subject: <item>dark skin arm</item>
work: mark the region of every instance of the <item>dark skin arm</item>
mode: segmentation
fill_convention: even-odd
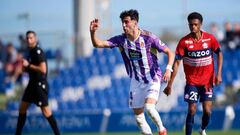
[[[217,67],[217,73],[216,77],[215,84],[218,85],[222,82],[222,68],[223,60],[223,56],[222,52],[219,52],[217,55],[217,65],[218,69]]]

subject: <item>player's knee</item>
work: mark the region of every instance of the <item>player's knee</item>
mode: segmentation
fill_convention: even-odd
[[[188,114],[193,115],[195,115],[196,111],[197,110],[188,110]]]
[[[196,107],[194,106],[192,106],[188,108],[188,113],[191,115],[195,115],[196,111]]]
[[[147,113],[149,114],[150,113],[156,109],[155,106],[155,104],[145,104],[145,108]]]
[[[52,114],[51,109],[50,111],[49,107],[41,107],[42,112],[45,117],[47,118],[51,116]]]
[[[211,108],[204,108],[203,110],[203,114],[210,115],[211,113]]]
[[[203,112],[203,116],[204,115],[210,116],[211,114],[211,110],[206,110]]]

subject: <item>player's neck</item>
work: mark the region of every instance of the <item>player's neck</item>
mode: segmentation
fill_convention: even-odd
[[[196,41],[200,40],[202,36],[202,32],[200,31],[196,33],[191,33],[192,36],[195,41]]]
[[[28,47],[30,50],[36,47],[37,45],[37,43],[35,43],[28,46]]]
[[[132,33],[132,34],[127,35],[128,40],[133,41],[137,40],[137,39],[139,36],[141,32],[140,29],[136,28],[138,29],[135,29]]]

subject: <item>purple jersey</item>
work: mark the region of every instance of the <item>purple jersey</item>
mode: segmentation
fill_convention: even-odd
[[[119,47],[122,56],[125,64],[126,70],[131,79],[133,76],[136,80],[141,82],[148,83],[152,81],[156,81],[157,79],[161,78],[161,72],[160,68],[158,64],[157,56],[157,52],[162,52],[167,46],[163,43],[162,43],[158,37],[147,31],[143,30],[141,30],[141,32],[139,36],[135,41],[131,41],[127,39],[127,38],[124,34],[116,36],[113,37],[108,40],[110,46],[113,47]]]

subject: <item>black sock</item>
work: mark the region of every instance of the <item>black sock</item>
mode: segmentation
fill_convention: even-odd
[[[26,120],[26,113],[24,114],[19,114],[18,118],[17,127],[15,135],[21,135],[22,131],[23,128]]]
[[[187,135],[191,135],[192,133],[192,129],[194,121],[194,115],[192,115],[188,113],[187,116],[186,121],[186,125],[185,134]]]
[[[58,128],[57,123],[53,115],[52,115],[46,119],[48,120],[48,121],[51,126],[52,130],[53,130],[55,135],[60,135],[60,132]]]
[[[202,119],[202,124],[201,129],[204,130],[207,126],[209,122],[210,118],[210,115],[206,114],[203,114]]]

